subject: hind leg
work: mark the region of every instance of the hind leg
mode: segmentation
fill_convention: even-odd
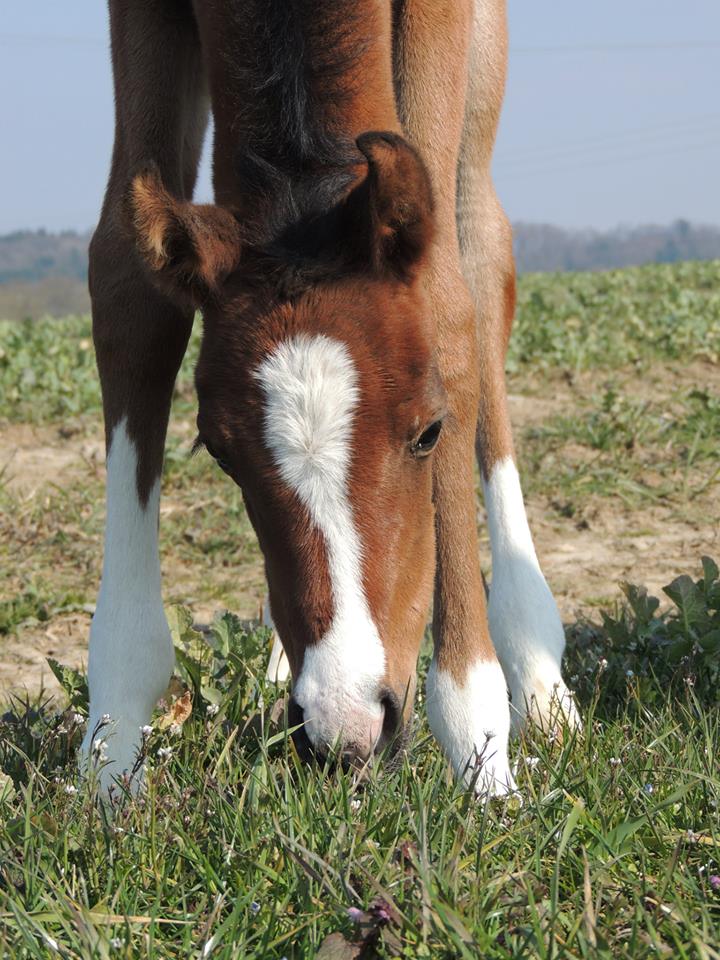
[[[482,475],[492,551],[493,572],[488,614],[492,638],[510,690],[513,728],[519,729],[528,716],[544,727],[555,723],[560,710],[573,722],[576,718],[573,700],[561,678],[560,665],[565,643],[564,633],[557,607],[541,570],[529,528],[516,464],[507,405],[504,366],[515,306],[515,276],[510,225],[496,196],[490,174],[490,163],[503,92],[506,49],[504,0],[477,0],[470,58],[468,95],[458,177],[458,227],[464,274],[476,302],[479,339],[480,385],[476,452]]]
[[[162,604],[158,538],[159,500],[164,444],[173,386],[192,326],[192,312],[169,303],[146,279],[124,223],[123,199],[136,165],[154,159],[171,190],[184,197],[192,193],[207,114],[195,27],[190,17],[180,17],[161,0],[142,4],[131,0],[113,0],[110,4],[117,120],[112,167],[101,218],[90,248],[90,281],[95,349],[102,388],[107,450],[107,508],[102,582],[91,627],[89,657],[90,715],[84,752],[96,761],[106,761],[100,776],[105,787],[113,778],[132,771],[142,737],[141,730],[166,687],[173,668],[174,651]]]

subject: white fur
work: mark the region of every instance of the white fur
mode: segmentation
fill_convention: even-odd
[[[506,684],[502,669],[497,661],[478,661],[469,669],[464,685],[460,687],[449,672],[438,668],[434,658],[427,675],[426,704],[428,720],[433,733],[448,757],[457,776],[473,786],[478,795],[500,796],[517,789],[508,761],[508,740],[510,724]]]
[[[263,609],[263,625],[273,631],[271,652],[266,673],[267,680],[278,685],[284,683],[288,680],[290,673],[289,663],[283,648],[282,643],[273,623],[268,597],[266,598]]]
[[[378,695],[386,661],[383,646],[369,611],[363,588],[361,547],[348,496],[348,478],[354,415],[359,399],[358,376],[346,346],[325,336],[299,335],[280,344],[258,369],[257,376],[265,395],[265,438],[283,480],[304,504],[325,542],[335,612],[329,629],[320,641],[306,649],[301,673],[294,686],[294,697],[304,712],[307,733],[315,745],[327,746],[339,738],[368,746],[365,740],[376,738],[383,721]]]
[[[91,628],[89,654],[90,718],[83,748],[86,755],[90,754],[94,739],[105,740],[104,754],[110,762],[100,774],[103,784],[110,785],[112,779],[132,770],[141,738],[140,727],[148,723],[156,702],[166,689],[174,664],[174,650],[162,603],[158,540],[159,480],[154,484],[145,507],[140,502],[137,491],[137,454],[123,420],[114,429],[107,462],[107,507],[104,560],[101,587]],[[104,714],[110,716],[110,722],[95,732]]]
[[[545,727],[554,725],[561,711],[572,724],[578,722],[573,700],[561,677],[560,668],[565,642],[563,627],[556,604],[539,566],[527,519],[518,473],[511,457],[496,463],[484,488],[492,553],[493,572],[488,613],[492,639],[510,689],[513,728],[520,729],[528,715]]]

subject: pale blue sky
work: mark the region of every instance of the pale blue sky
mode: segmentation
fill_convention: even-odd
[[[663,223],[681,217],[700,222],[720,224],[720,192],[717,183],[720,166],[720,1],[712,0],[509,0],[511,45],[509,85],[495,162],[497,188],[511,218],[573,226],[609,227],[621,223]],[[4,0],[0,36],[0,233],[19,228],[89,228],[97,217],[109,161],[112,133],[112,99],[104,0]],[[210,195],[207,163],[200,181],[203,196]]]

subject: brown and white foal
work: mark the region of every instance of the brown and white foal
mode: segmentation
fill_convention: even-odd
[[[173,668],[173,648],[162,605],[157,539],[161,468],[171,393],[197,308],[205,325],[197,374],[199,440],[241,488],[265,558],[270,610],[292,673],[294,713],[313,747],[367,759],[400,731],[412,711],[417,656],[434,587],[434,654],[425,697],[430,724],[456,771],[481,793],[502,793],[514,787],[507,754],[511,717],[518,726],[529,715],[545,725],[559,706],[572,715],[572,702],[559,674],[564,632],[553,600],[539,568],[525,516],[506,409],[503,364],[514,309],[514,273],[509,230],[488,173],[504,82],[506,39],[503,0],[305,0],[110,0],[117,136],[102,216],[91,246],[90,286],[108,446],[107,524],[102,584],[89,640],[90,732],[108,715],[106,781],[132,768],[142,732]],[[473,472],[476,437],[490,526],[493,572],[488,618],[479,566]],[[216,206],[190,202],[209,109],[214,119],[213,165]]]

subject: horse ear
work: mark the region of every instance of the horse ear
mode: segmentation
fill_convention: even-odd
[[[429,248],[434,232],[433,199],[429,175],[417,151],[399,135],[391,132],[368,132],[357,139],[357,146],[367,159],[368,169],[367,177],[348,197],[348,208],[359,227],[360,242],[368,243],[371,262],[379,273],[391,273],[406,281],[411,280]]]
[[[165,187],[157,167],[149,166],[133,177],[126,203],[138,250],[159,283],[167,288],[169,292],[188,296],[197,303],[201,303],[238,264],[241,250],[241,237],[239,223],[229,211],[216,205],[199,205],[176,198]]]

